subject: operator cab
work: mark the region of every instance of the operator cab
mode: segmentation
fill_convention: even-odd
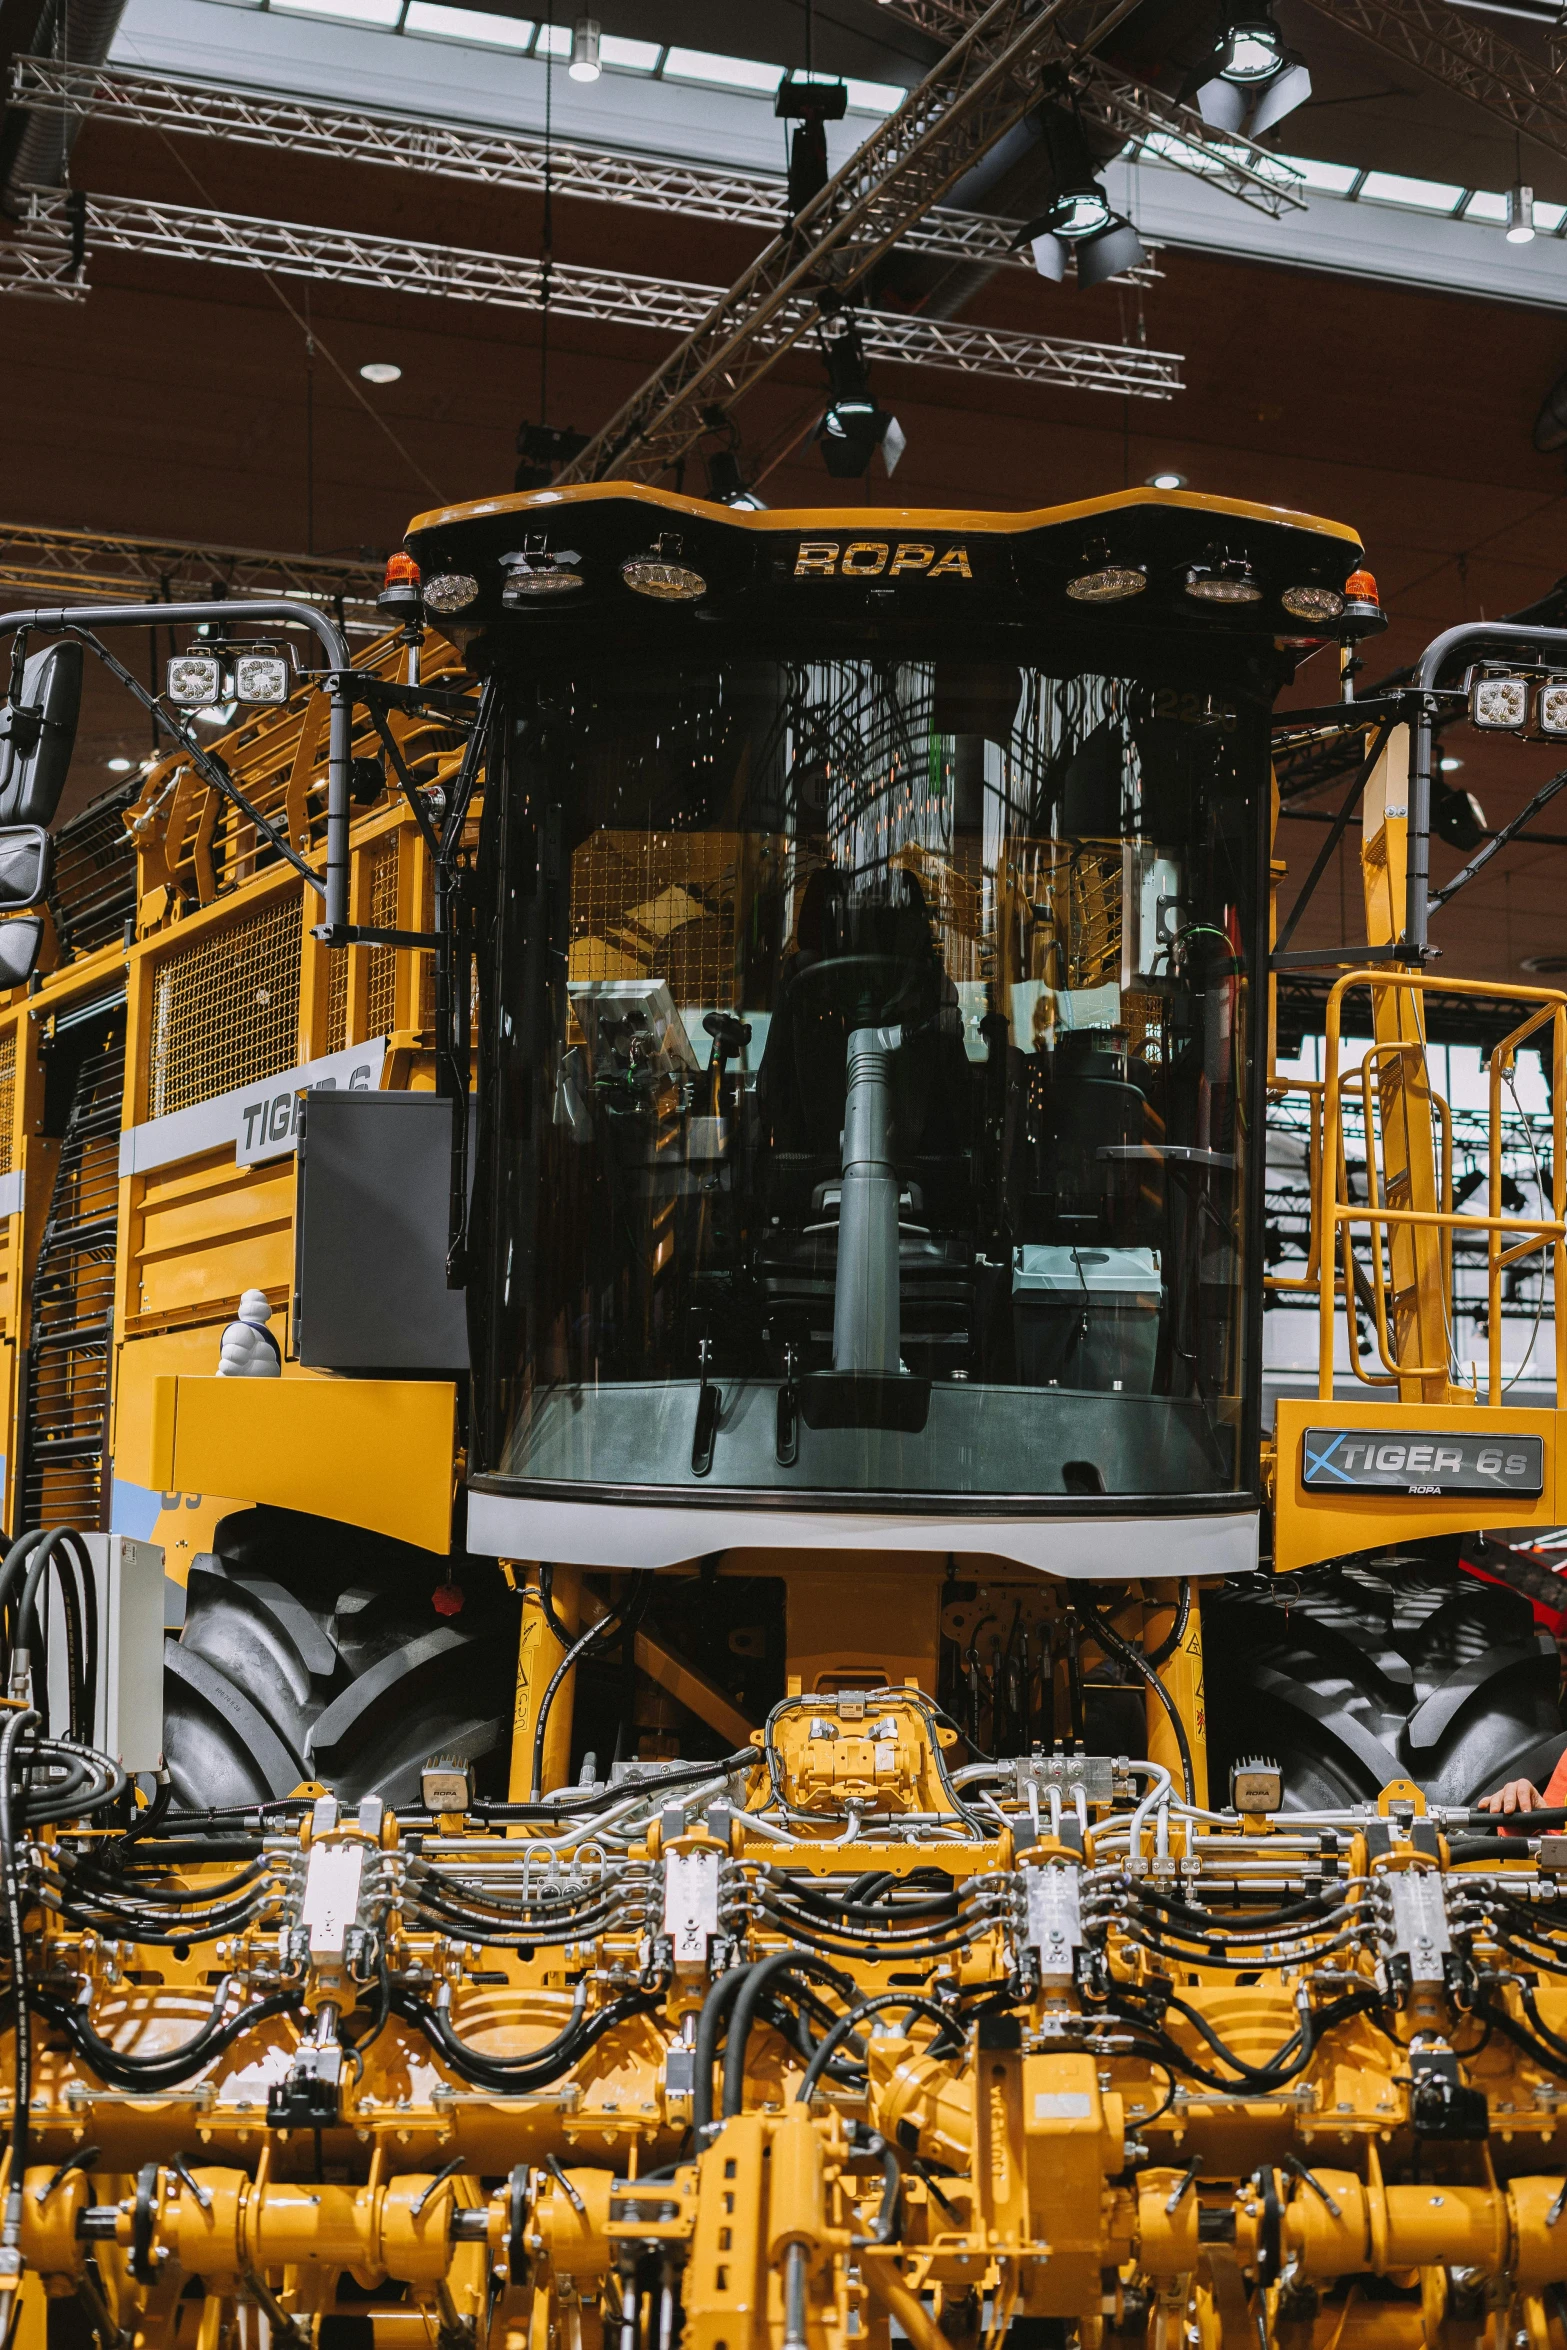
[[[480,867],[481,1115],[470,1296],[476,1378],[476,1497],[641,1508],[809,1512],[819,1540],[856,1513],[1074,1524],[1149,1507],[1189,1518],[1255,1508],[1261,1104],[1272,700],[1302,645],[1281,593],[1311,589],[1327,615],[1360,551],[1345,531],[1268,511],[1140,492],[1051,515],[749,514],[607,484],[425,517],[410,537],[439,623],[496,683]],[[1008,1548],[975,1525],[963,1548]]]

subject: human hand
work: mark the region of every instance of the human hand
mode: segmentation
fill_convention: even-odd
[[[1544,1807],[1544,1798],[1530,1780],[1520,1778],[1510,1782],[1496,1793],[1480,1798],[1477,1808],[1495,1813],[1527,1813]]]

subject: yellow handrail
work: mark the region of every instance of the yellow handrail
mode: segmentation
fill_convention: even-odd
[[[1486,1402],[1495,1407],[1503,1401],[1500,1307],[1503,1272],[1535,1251],[1550,1247],[1555,1288],[1555,1384],[1558,1403],[1567,1398],[1567,1303],[1567,996],[1554,990],[1432,978],[1412,971],[1364,969],[1343,974],[1328,994],[1319,1151],[1316,1160],[1308,1278],[1272,1286],[1311,1287],[1309,1267],[1316,1266],[1319,1307],[1319,1398],[1332,1400],[1336,1305],[1344,1295],[1355,1373],[1369,1384],[1388,1385],[1405,1379],[1451,1377],[1450,1365],[1407,1365],[1396,1360],[1388,1325],[1384,1245],[1392,1226],[1421,1227],[1446,1235],[1442,1264],[1444,1326],[1451,1328],[1453,1292],[1452,1235],[1458,1228],[1487,1235],[1488,1374]],[[1436,1095],[1443,1129],[1441,1205],[1390,1207],[1380,1194],[1371,1092],[1372,1064],[1387,1051],[1424,1056],[1423,1044],[1373,1044],[1355,1072],[1340,1071],[1339,1060],[1343,1000],[1350,988],[1500,997],[1533,1008],[1490,1055],[1489,1214],[1482,1218],[1453,1210],[1451,1182],[1452,1127],[1449,1106]],[[1548,1022],[1552,1025],[1551,1215],[1506,1215],[1502,1209],[1502,1087],[1522,1043]],[[1368,1198],[1363,1206],[1341,1197],[1342,1101],[1346,1074],[1359,1085],[1366,1119]],[[1372,1242],[1374,1319],[1383,1373],[1363,1368],[1354,1322],[1353,1226],[1364,1223]],[[1324,1265],[1336,1268],[1332,1278],[1321,1278]]]

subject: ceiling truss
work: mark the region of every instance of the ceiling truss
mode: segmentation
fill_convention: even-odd
[[[535,259],[126,198],[93,196],[86,201],[87,254],[114,252],[256,270],[401,294],[415,293],[509,309],[538,310],[542,305],[543,271]],[[857,312],[867,355],[912,364],[1137,397],[1166,400],[1181,388],[1181,359],[1174,354],[876,310]],[[711,287],[556,263],[549,274],[550,309],[558,317],[686,335],[710,315],[721,294]],[[70,274],[73,226],[63,190],[24,190],[26,209],[10,247],[0,247],[0,258],[16,254],[35,273],[25,290],[42,292],[53,282],[67,298],[80,291]],[[802,294],[777,310],[766,328],[776,350],[785,349],[818,322],[816,303]]]
[[[544,140],[474,125],[258,91],[232,84],[164,75],[116,64],[99,68],[25,56],[13,64],[11,100],[30,111],[165,133],[181,133],[330,159],[389,166],[507,190],[542,192],[546,184]],[[639,207],[774,233],[785,213],[784,177],[556,139],[550,150],[550,182],[558,195]],[[1017,248],[1021,224],[1008,218],[938,207],[910,229],[903,247],[948,261],[1032,270],[1030,256]],[[1125,274],[1146,281],[1159,273],[1150,267]]]
[[[1319,13],[1368,41],[1400,63],[1410,65],[1553,152],[1567,155],[1567,85],[1548,67],[1526,54],[1491,18],[1465,14],[1436,0],[1309,0]]]
[[[1489,16],[1465,12],[1437,0],[1309,0],[1319,13],[1357,34],[1400,63],[1411,66],[1558,154],[1567,154],[1567,86],[1552,68],[1529,55]],[[952,41],[981,16],[976,0],[881,0],[888,14],[935,38]],[[1161,126],[1185,137],[1173,118],[1196,116],[1154,93],[1141,93],[1158,113],[1171,118]],[[1118,80],[1113,68],[1096,60],[1097,73]],[[1213,145],[1212,134],[1201,130],[1202,139]]]
[[[216,591],[249,596],[292,596],[340,613],[353,633],[385,634],[386,622],[376,613],[375,596],[381,584],[380,564],[217,545],[48,528],[0,521],[0,588],[42,603],[84,600],[105,602],[153,597],[167,601],[204,600]]]
[[[557,477],[561,482],[620,476],[652,481],[677,464],[787,349],[845,304],[879,257],[891,250],[1040,99],[1045,73],[1094,48],[1136,3],[1131,0],[993,0],[919,85],[758,257],[648,380]]]

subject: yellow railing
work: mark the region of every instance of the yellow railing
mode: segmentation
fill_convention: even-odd
[[[1367,969],[1348,973],[1335,984],[1327,999],[1324,1078],[1270,1082],[1270,1100],[1303,1091],[1311,1101],[1308,1152],[1312,1202],[1307,1269],[1298,1277],[1269,1277],[1273,1291],[1315,1291],[1319,1301],[1319,1397],[1332,1399],[1337,1304],[1345,1302],[1352,1370],[1366,1384],[1386,1387],[1411,1379],[1452,1379],[1453,1360],[1429,1364],[1400,1361],[1391,1325],[1388,1257],[1395,1228],[1438,1234],[1443,1326],[1452,1333],[1454,1277],[1453,1241],[1456,1231],[1487,1236],[1488,1405],[1502,1404],[1501,1307],[1504,1275],[1534,1253],[1549,1249],[1555,1296],[1555,1381],[1557,1401],[1567,1400],[1567,994],[1544,989],[1439,979],[1408,971]],[[1343,1002],[1356,988],[1422,994],[1429,990],[1516,1002],[1524,1016],[1490,1053],[1486,1214],[1454,1210],[1452,1198],[1452,1121],[1449,1106],[1425,1080],[1425,1046],[1417,1039],[1374,1042],[1357,1065],[1339,1068]],[[1502,1210],[1503,1092],[1520,1046],[1548,1024],[1551,1029],[1550,1214],[1507,1214]],[[1376,1095],[1379,1071],[1391,1055],[1404,1058],[1412,1093],[1428,1101],[1440,1127],[1439,1199],[1428,1204],[1390,1205],[1382,1173]],[[1366,1142],[1366,1201],[1348,1199],[1342,1122],[1346,1094],[1359,1096]],[[1355,1311],[1357,1292],[1373,1323],[1381,1371],[1369,1369],[1362,1358]],[[1354,1257],[1355,1227],[1365,1227],[1371,1267],[1369,1279]],[[1324,1264],[1335,1268],[1331,1280],[1321,1278]]]

